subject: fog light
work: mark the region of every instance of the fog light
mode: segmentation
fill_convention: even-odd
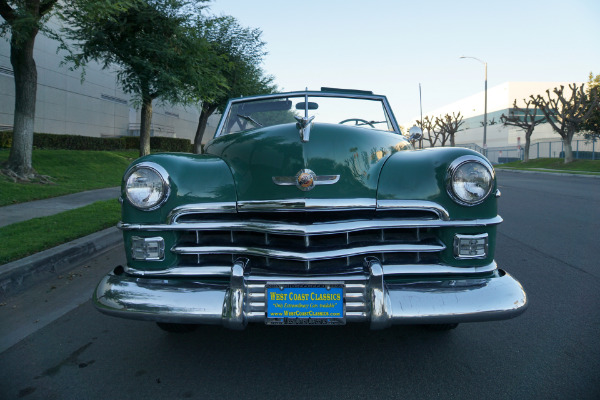
[[[482,259],[487,257],[488,249],[488,234],[470,235],[466,235],[456,234],[454,240],[454,254],[457,259]]]
[[[136,260],[143,260],[156,261],[164,259],[164,239],[161,237],[155,237],[147,238],[135,236],[131,238],[132,257]]]

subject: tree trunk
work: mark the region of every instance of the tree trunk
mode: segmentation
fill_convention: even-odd
[[[535,127],[536,126],[530,126],[525,133],[525,143],[524,154],[524,158],[523,162],[525,162],[525,163],[529,161],[529,157],[531,141],[531,136]]]
[[[453,132],[450,136],[450,145],[451,147],[455,147],[455,135]]]
[[[141,112],[140,135],[140,157],[150,154],[150,132],[152,116],[152,98],[148,95],[143,95]]]
[[[8,169],[24,179],[29,179],[35,172],[32,166],[33,135],[37,86],[37,70],[33,55],[34,44],[37,30],[34,30],[28,39],[17,44],[15,38],[11,37],[11,54],[10,58],[14,73],[15,91],[15,101],[12,145],[7,165]]]
[[[202,139],[204,135],[207,125],[208,119],[216,109],[216,105],[214,105],[203,103],[199,117],[199,121],[194,140],[194,148],[193,150],[195,154],[201,154],[202,150]]]
[[[571,163],[573,160],[573,155],[571,139],[572,139],[569,134],[562,140],[563,144],[564,154],[565,154],[564,161],[565,164]]]

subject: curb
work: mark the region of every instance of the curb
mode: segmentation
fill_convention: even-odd
[[[122,234],[115,226],[95,233],[12,262],[0,266],[0,299],[22,291],[45,279],[64,273],[82,264],[101,253],[123,244]]]
[[[555,175],[560,176],[581,177],[595,179],[600,179],[600,175],[575,174],[569,173],[555,172],[549,171],[527,170],[523,170],[504,168],[495,168],[495,172],[501,171],[518,173],[529,174],[536,174]]]

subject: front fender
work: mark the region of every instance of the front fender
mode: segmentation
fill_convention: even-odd
[[[377,197],[378,202],[384,200],[409,200],[416,201],[420,200],[433,202],[445,208],[453,220],[463,220],[492,218],[497,215],[496,183],[494,178],[493,191],[484,202],[475,206],[466,206],[458,204],[451,198],[446,189],[446,183],[449,165],[458,157],[469,155],[486,160],[484,156],[470,149],[454,148],[434,148],[422,150],[398,152],[390,157],[384,165],[380,174]]]
[[[165,223],[171,211],[180,206],[189,204],[206,203],[236,203],[236,192],[233,177],[229,168],[225,162],[218,157],[210,155],[201,155],[174,153],[163,153],[146,156],[138,159],[132,163],[128,170],[142,162],[153,162],[163,167],[169,175],[169,182],[171,189],[169,197],[163,205],[154,211],[143,211],[135,208],[129,203],[125,194],[124,181],[122,185],[122,192],[121,197],[123,201],[122,218],[123,223],[150,224]]]

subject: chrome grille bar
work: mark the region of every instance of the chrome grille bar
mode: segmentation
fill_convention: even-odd
[[[501,216],[497,216],[489,219],[442,221],[444,220],[391,220],[383,219],[316,223],[308,225],[304,225],[271,221],[214,221],[168,224],[151,224],[147,225],[119,223],[118,227],[123,230],[167,231],[196,230],[232,230],[294,235],[330,234],[359,231],[369,229],[416,228],[464,227],[477,227],[501,224],[502,220]]]
[[[436,244],[381,244],[352,247],[350,248],[303,252],[291,250],[282,250],[259,247],[239,246],[175,246],[170,250],[177,254],[225,254],[246,255],[303,261],[308,261],[321,260],[331,258],[338,258],[375,253],[392,252],[439,252],[445,250],[446,246],[439,242]]]

